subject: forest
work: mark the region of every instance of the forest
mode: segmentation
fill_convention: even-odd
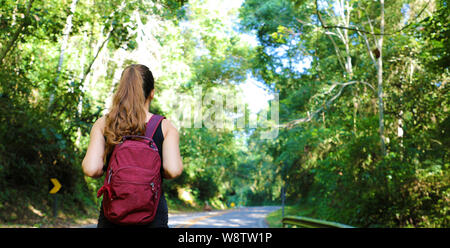
[[[310,209],[313,217],[359,227],[450,227],[450,126],[449,105],[450,23],[448,0],[232,0],[0,0],[0,225],[11,223],[37,225],[55,221],[52,215],[51,178],[57,178],[63,187],[58,193],[60,218],[66,221],[83,216],[97,217],[100,200],[95,195],[104,180],[85,177],[80,166],[89,142],[89,133],[94,122],[107,113],[122,71],[128,65],[138,63],[146,65],[154,72],[156,93],[149,110],[173,120],[180,132],[180,150],[185,170],[179,178],[164,181],[164,189],[170,208],[202,209],[205,203],[218,210],[238,206],[280,205],[283,198],[288,205]],[[265,93],[265,102],[256,101],[256,96]],[[258,90],[250,94],[249,83]]]

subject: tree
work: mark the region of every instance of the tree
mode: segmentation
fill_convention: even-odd
[[[261,44],[253,71],[257,77],[280,92],[280,116],[283,123],[278,139],[262,142],[257,150],[261,152],[271,149],[270,156],[264,160],[273,164],[273,168],[286,168],[288,186],[287,194],[289,199],[313,205],[317,217],[360,226],[367,226],[377,224],[389,226],[446,226],[442,213],[448,211],[442,204],[446,190],[438,182],[448,175],[441,170],[447,166],[439,157],[444,156],[442,142],[437,143],[432,140],[436,132],[445,132],[440,123],[446,123],[446,116],[431,110],[437,106],[446,106],[445,96],[445,82],[449,72],[429,73],[425,64],[417,58],[429,51],[419,38],[412,37],[422,22],[437,14],[431,1],[376,1],[316,1],[312,2],[271,0],[263,1],[248,0],[244,4],[241,16],[244,30],[255,32]],[[423,183],[422,190],[434,196],[428,200],[413,184]],[[294,65],[303,59],[311,62],[302,71]],[[416,214],[408,213],[406,209],[416,208]],[[276,189],[281,185],[279,180],[271,189]],[[431,171],[428,177],[423,175],[424,171]],[[420,128],[426,128],[429,132],[420,132]]]

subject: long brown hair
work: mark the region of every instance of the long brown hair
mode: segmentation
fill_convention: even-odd
[[[145,109],[145,102],[151,92],[154,88],[154,78],[149,68],[144,65],[134,64],[133,65],[127,66],[122,73],[120,81],[116,91],[113,97],[112,104],[109,112],[106,116],[106,122],[104,131],[104,135],[106,138],[106,143],[104,159],[105,160],[107,156],[113,149],[116,144],[120,143],[124,135],[144,135],[147,109]]]

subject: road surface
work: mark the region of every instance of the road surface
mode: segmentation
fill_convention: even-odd
[[[181,214],[169,214],[169,227],[172,228],[264,228],[268,227],[265,221],[265,217],[270,213],[280,208],[276,206],[266,206],[262,207],[244,207],[227,210],[205,212]]]
[[[267,214],[281,208],[277,206],[264,206],[260,207],[244,207],[226,210],[222,210],[205,212],[201,212],[177,214],[169,214],[169,227],[172,228],[264,228],[268,227],[265,218]],[[82,226],[82,228],[95,228],[97,224]]]

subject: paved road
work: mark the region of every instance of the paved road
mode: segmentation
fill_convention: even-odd
[[[182,227],[183,228],[264,228],[268,226],[265,221],[265,217],[271,212],[280,208],[276,206],[266,206],[262,207],[245,207],[228,210],[205,212],[182,214],[169,214],[169,227],[174,228]]]
[[[265,218],[269,213],[281,208],[277,206],[263,206],[261,207],[244,207],[227,210],[191,213],[175,214],[169,214],[169,227],[172,228],[264,228],[268,227],[265,221]],[[87,225],[82,228],[95,228],[97,225]]]

